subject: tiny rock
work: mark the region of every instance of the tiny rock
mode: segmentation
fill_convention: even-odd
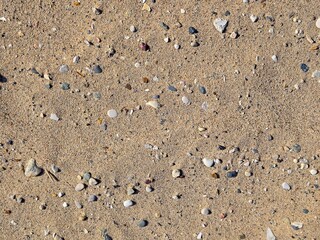
[[[82,183],[80,183],[76,185],[75,190],[78,191],[82,191],[85,187],[86,186]]]
[[[146,105],[154,108],[157,109],[161,106],[160,105],[157,101],[152,100],[154,101],[148,101],[146,104]]]
[[[36,161],[37,160],[31,159],[30,159],[27,164],[25,168],[25,176],[30,177],[35,177],[41,174],[43,170],[43,169],[37,166]]]
[[[172,176],[173,178],[177,178],[181,176],[182,175],[182,171],[179,169],[174,169],[172,172]]]
[[[214,164],[214,160],[206,158],[203,158],[202,160],[203,164],[207,167],[212,167]]]
[[[131,200],[127,200],[123,202],[124,207],[128,208],[129,207],[133,206],[134,204],[135,203]]]
[[[282,184],[282,188],[285,190],[289,191],[291,188],[289,184],[285,182],[283,183]]]
[[[221,33],[223,33],[225,30],[228,24],[228,21],[220,18],[218,18],[214,20],[214,25],[217,30]]]

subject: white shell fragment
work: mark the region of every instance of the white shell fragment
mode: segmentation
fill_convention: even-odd
[[[160,105],[157,101],[148,101],[146,104],[146,105],[154,108],[157,109],[161,106]]]

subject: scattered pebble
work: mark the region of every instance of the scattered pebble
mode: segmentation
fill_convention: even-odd
[[[98,73],[96,74],[102,73],[102,68],[98,65],[94,65],[92,69],[94,73]]]
[[[295,153],[299,153],[301,150],[301,146],[298,144],[294,144],[292,147],[292,151],[297,152]]]
[[[291,188],[289,184],[285,182],[283,183],[282,184],[282,188],[285,190],[289,191]]]
[[[151,100],[153,101],[149,101],[145,104],[148,106],[150,106],[156,109],[160,107],[160,105],[157,101]]]
[[[299,222],[293,222],[292,221],[291,226],[294,230],[298,230],[302,228],[303,227],[303,223]]]
[[[230,171],[228,172],[227,173],[227,178],[233,178],[237,177],[238,173],[237,171]]]
[[[69,69],[68,65],[61,65],[59,69],[60,72],[62,73],[66,73],[70,70]]]
[[[320,19],[319,17],[316,21],[316,27],[320,29]]]
[[[269,228],[267,228],[267,234],[266,239],[269,240],[276,240],[276,238],[271,229]]]
[[[221,33],[223,33],[225,30],[228,24],[228,21],[220,18],[218,18],[214,20],[214,25],[217,30]]]
[[[89,179],[89,184],[90,186],[94,186],[98,184],[99,183],[96,179],[92,178]]]
[[[182,97],[182,102],[186,105],[190,105],[191,101],[190,103],[190,100],[185,96]]]
[[[319,170],[313,169],[310,170],[311,175],[317,175],[318,171]]]
[[[252,176],[252,172],[250,171],[245,171],[245,176],[248,177]]]
[[[315,70],[312,74],[312,77],[315,78],[320,78],[320,71],[319,70]]]
[[[169,85],[168,88],[169,91],[176,92],[178,90],[173,86]]]
[[[37,160],[31,159],[30,159],[25,167],[25,176],[30,177],[35,177],[40,175],[43,171],[43,169],[37,166],[36,161]]]
[[[80,58],[79,56],[75,56],[73,59],[73,63],[77,64],[78,62],[79,64]]]
[[[56,173],[60,172],[60,170],[57,166],[53,164],[52,166],[51,164],[51,170],[54,172],[52,173]]]
[[[194,34],[198,33],[197,29],[196,29],[193,27],[189,27],[189,32],[190,34]]]
[[[180,45],[178,44],[174,44],[174,47],[176,50],[180,49]]]
[[[66,208],[70,205],[66,202],[63,202],[62,206],[65,208]]]
[[[172,176],[173,178],[177,178],[182,176],[182,171],[179,169],[174,169],[172,172]]]
[[[51,113],[53,114],[50,114],[50,119],[55,121],[59,121],[59,117],[55,114]]]
[[[303,209],[303,213],[306,214],[310,213],[309,212],[309,210],[307,209]]]
[[[278,57],[275,55],[274,55],[271,57],[274,62],[278,62]]]
[[[75,188],[76,191],[82,191],[85,187],[86,186],[82,183],[78,183]]]
[[[211,212],[212,211],[208,208],[205,208],[201,209],[201,214],[204,215],[209,215]]]
[[[199,86],[199,89],[200,93],[205,94],[207,93],[206,88],[202,86]]]
[[[141,228],[146,227],[148,225],[148,221],[146,220],[140,220],[137,225]]]
[[[135,203],[131,200],[127,200],[123,202],[124,207],[128,208],[129,207],[133,206],[134,204]]]
[[[214,164],[214,160],[206,158],[203,158],[202,160],[203,164],[207,167],[212,167]]]
[[[75,202],[75,206],[79,209],[81,209],[83,206],[80,202],[76,201]]]
[[[98,197],[95,195],[89,195],[88,200],[88,202],[94,202],[98,200]]]
[[[152,192],[154,189],[149,185],[147,185],[146,188],[146,192]]]
[[[163,22],[160,22],[160,26],[165,30],[167,30],[165,31],[169,30],[169,26]]]
[[[107,115],[111,118],[116,118],[118,114],[117,113],[115,109],[110,109],[109,111],[108,109]]]
[[[91,173],[89,172],[85,172],[83,175],[83,179],[87,181],[89,181],[89,180],[91,177]]]
[[[300,66],[301,70],[304,72],[308,72],[309,68],[306,64],[302,63]]]
[[[168,43],[170,42],[170,38],[169,37],[165,37],[164,40],[167,44]]]
[[[61,84],[61,89],[64,90],[69,90],[70,88],[70,84],[65,82]]]
[[[135,32],[137,31],[136,27],[132,25],[130,27],[130,31],[134,33]]]
[[[253,22],[257,22],[258,18],[258,16],[252,15],[250,15],[250,20]]]

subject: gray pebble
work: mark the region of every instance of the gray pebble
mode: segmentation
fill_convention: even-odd
[[[80,202],[76,201],[75,202],[75,206],[79,209],[81,209],[83,206]]]
[[[85,187],[86,186],[82,183],[80,183],[76,185],[75,190],[78,191],[82,191]]]
[[[52,88],[52,84],[48,83],[49,84],[45,84],[45,88],[50,89]]]
[[[20,197],[19,197],[16,199],[17,203],[21,203],[25,202],[24,198]]]
[[[137,225],[141,228],[146,227],[148,225],[148,221],[143,219],[144,220],[140,220]]]
[[[61,84],[61,89],[64,90],[69,90],[70,88],[70,84],[65,82]]]
[[[73,63],[79,63],[80,59],[80,57],[79,56],[75,56],[73,59]]]
[[[61,65],[59,69],[59,70],[61,73],[65,73],[69,71],[69,69],[68,65]]]
[[[91,177],[91,173],[89,172],[85,172],[83,175],[83,179],[87,181],[89,181],[89,180]]]
[[[25,168],[25,176],[30,177],[34,177],[40,175],[43,171],[43,169],[37,166],[36,161],[37,160],[31,159],[30,159],[27,164]]]
[[[211,212],[209,208],[204,208],[202,209],[201,210],[201,214],[204,215],[209,215]]]
[[[169,87],[168,85],[168,90],[173,91],[171,92],[176,92],[177,90],[175,87],[170,85]]]
[[[61,172],[60,171],[60,170],[56,165],[52,165],[51,168],[51,170],[55,173]]]
[[[98,184],[99,183],[96,179],[92,178],[89,179],[89,184],[90,186],[94,186]]]
[[[94,202],[98,200],[98,197],[95,195],[90,195],[88,198],[88,202]]]
[[[96,100],[100,100],[101,98],[101,93],[99,92],[94,92],[93,94],[93,98]]]
[[[199,89],[200,93],[205,94],[207,93],[206,88],[202,86],[199,86]]]
[[[295,153],[299,153],[301,150],[301,146],[298,144],[294,144],[292,147],[292,151],[297,152]]]
[[[98,65],[94,65],[93,68],[93,72],[98,74],[101,73],[102,73],[102,68]]]
[[[169,30],[169,26],[163,22],[160,22],[160,26],[165,30]]]
[[[228,172],[227,173],[227,178],[233,178],[237,177],[238,174],[237,171],[230,171]]]
[[[291,188],[291,187],[288,183],[284,182],[283,184],[282,182],[282,188],[285,190],[289,191]]]

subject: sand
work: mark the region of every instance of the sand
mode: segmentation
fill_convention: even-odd
[[[320,5],[318,1],[212,1],[147,1],[145,6],[139,1],[61,1],[0,1],[1,52],[0,57],[0,157],[0,209],[0,239],[79,239],[102,239],[105,231],[113,240],[169,239],[176,240],[203,239],[266,239],[268,227],[278,239],[320,239],[319,220],[319,174],[313,175],[309,171],[320,169],[319,81],[311,74],[319,68],[319,30],[316,25]],[[24,171],[29,159],[34,159],[43,170],[40,176],[26,177]],[[213,23],[217,17],[229,21],[224,33],[218,32]],[[90,172],[99,184],[91,186],[82,177],[84,172]],[[203,164],[202,158],[215,159],[215,165],[209,168]],[[84,183],[87,187],[80,191],[74,190],[78,183]],[[182,176],[174,178],[171,171],[180,169]],[[137,225],[142,218],[149,223],[144,228]],[[68,71],[62,74],[58,69],[63,65],[68,65]],[[102,73],[93,73],[94,64],[101,67]],[[98,201],[88,202],[89,195],[96,195]],[[131,199],[135,204],[126,208],[124,202]],[[307,73],[300,69],[303,62],[309,67]],[[209,215],[200,214],[203,208],[211,209]],[[134,195],[128,195],[127,188],[134,186]],[[190,34],[188,28],[193,26],[199,33]],[[156,101],[160,106],[145,105],[149,101]],[[295,222],[303,223],[301,228],[290,226]],[[283,182],[289,184],[290,190],[282,189]],[[236,177],[228,178],[230,171],[236,172]],[[82,210],[76,207],[75,200],[83,205]],[[78,63],[72,62],[75,56],[81,57]],[[57,166],[61,171],[54,172],[51,165]],[[251,14],[258,17],[254,23],[250,18]],[[116,110],[111,119],[108,110]],[[58,119],[51,119],[50,114],[55,114]],[[198,90],[204,86],[205,95]],[[299,144],[301,151],[296,150],[295,144]],[[146,192],[149,185],[154,191]],[[165,30],[162,21],[170,28]],[[132,25],[137,31],[129,31]]]

